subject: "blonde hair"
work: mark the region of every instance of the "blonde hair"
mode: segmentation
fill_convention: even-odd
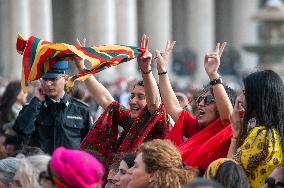
[[[20,161],[19,166],[16,173],[20,182],[23,187],[24,188],[37,188],[41,187],[39,184],[38,179],[39,181],[39,174],[44,171],[48,171],[47,170],[48,163],[50,159],[50,156],[46,155],[37,155],[26,157],[22,156],[24,155],[19,155],[16,157],[20,159]]]
[[[173,143],[168,140],[155,139],[149,142],[141,144],[139,148],[139,152],[141,152],[143,161],[145,164],[145,171],[150,174],[152,174],[148,187],[153,188],[157,188],[161,187],[166,188],[182,188],[195,177],[196,173],[192,168],[188,168],[182,163],[182,159],[180,154],[178,150]]]

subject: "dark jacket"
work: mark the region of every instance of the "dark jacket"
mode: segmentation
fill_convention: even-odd
[[[87,133],[92,125],[92,121],[88,106],[88,105],[77,99],[71,97],[65,94],[62,99],[58,102],[53,102],[50,98],[46,96],[44,102],[39,101],[35,96],[29,104],[24,106],[20,112],[16,120],[14,125],[14,129],[22,139],[24,143],[40,147],[44,152],[51,154],[57,147],[62,146],[73,149],[80,149],[80,143]]]

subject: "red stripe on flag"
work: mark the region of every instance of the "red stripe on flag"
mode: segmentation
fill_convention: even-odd
[[[55,51],[52,49],[48,49],[45,53],[41,55],[36,66],[36,72],[37,70],[36,74],[36,78],[34,79],[39,79],[40,77],[41,71],[40,73],[41,65],[43,66],[43,63],[45,63],[47,57],[51,55],[49,54],[51,54]]]
[[[23,56],[23,61],[24,75],[25,81],[27,81],[30,73],[30,64],[32,64],[31,59],[31,50],[32,44],[35,38],[36,37],[31,36],[28,40],[27,43]]]

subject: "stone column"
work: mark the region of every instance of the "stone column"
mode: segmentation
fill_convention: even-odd
[[[215,19],[216,25],[215,29],[216,33],[216,41],[214,42],[228,42],[228,46],[229,48],[232,44],[233,33],[232,32],[233,26],[232,19],[233,15],[232,17],[233,4],[232,1],[224,0],[217,0],[216,2],[215,0],[215,5],[216,15]]]
[[[152,51],[154,56],[154,51],[157,49],[163,50],[165,48],[166,42],[167,40],[172,38],[172,21],[171,0],[139,0],[138,3],[138,25],[139,41],[142,34],[147,34],[150,38],[150,48]],[[168,70],[170,73],[171,69],[171,64],[169,61],[168,66]],[[155,72],[156,68],[154,68]]]
[[[117,0],[115,1],[116,11],[116,34],[117,34],[116,38],[117,44],[134,46],[138,46],[137,41],[137,1],[135,0]],[[133,60],[129,62],[126,62],[118,66],[117,67],[118,76],[121,76],[129,78],[133,78],[137,76],[137,63],[136,59]]]
[[[53,38],[53,42],[62,43],[62,42],[71,44],[75,42],[74,35],[74,29],[78,29],[71,24],[75,22],[73,20],[77,13],[72,8],[73,2],[74,4],[73,0],[59,0],[61,1],[56,0],[52,0],[52,7],[53,27],[53,33],[54,31]],[[85,25],[82,25],[82,26],[81,30],[85,30]],[[83,1],[77,1],[80,3]]]
[[[16,36],[19,31],[25,38],[29,37],[30,33],[29,10],[30,10],[29,5],[29,0],[11,0],[9,1],[1,1],[0,11],[1,21],[0,26],[1,24],[1,33],[0,31],[1,45],[0,51],[1,57],[1,75],[8,78],[19,79],[21,78],[22,62],[22,56],[17,53],[15,45],[16,45]]]
[[[178,46],[184,48],[187,44],[186,39],[185,41],[186,35],[186,27],[187,19],[185,15],[186,15],[187,9],[186,5],[186,1],[182,0],[175,0],[172,4],[172,10],[173,8],[172,17],[172,28],[174,28],[172,32],[173,34],[173,40],[175,40]]]
[[[30,0],[30,10],[31,34],[35,36],[48,41],[52,41],[53,37],[52,18],[52,4],[51,0]]]
[[[196,65],[197,67],[195,77],[197,83],[204,83],[208,82],[208,77],[204,69],[204,63],[203,65],[204,57],[205,53],[210,52],[214,49],[215,41],[215,21],[214,14],[215,16],[215,11],[214,1],[210,0],[187,0],[187,32],[186,30],[187,37],[185,40],[187,41],[187,45],[196,53]]]
[[[9,28],[9,26],[11,19],[9,13],[9,9],[10,5],[9,1],[5,0],[7,1],[0,1],[0,15],[1,19],[0,26],[0,41],[1,39],[0,48],[0,76],[5,76],[8,74],[5,74],[6,70],[8,67],[9,63],[11,60],[11,53],[9,53],[10,51],[11,45],[11,41],[10,41],[12,36],[9,31],[11,28],[11,24]]]
[[[100,46],[98,45],[108,45],[116,43],[116,33],[115,10],[115,0],[86,0],[87,5],[86,10],[86,21],[87,25],[85,26],[88,42],[88,44]],[[117,75],[114,67],[109,68],[96,75],[101,79],[107,81],[113,81]]]
[[[251,19],[253,15],[257,10],[258,6],[258,0],[252,0],[248,1],[244,0],[233,0],[233,30],[232,28],[233,34],[233,39],[232,43],[236,49],[237,48],[241,53],[242,63],[242,69],[248,71],[254,68],[257,64],[257,56],[253,54],[246,52],[243,48],[244,45],[249,44],[255,44],[257,41],[257,29],[256,22]]]
[[[86,18],[87,24],[85,27],[87,31],[87,37],[90,44],[102,45],[109,44],[113,44],[117,41],[115,41],[116,36],[115,19],[115,1],[113,0],[86,0],[87,2],[86,13],[87,17]]]

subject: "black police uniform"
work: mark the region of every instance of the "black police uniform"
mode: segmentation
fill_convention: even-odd
[[[87,104],[66,94],[65,93],[63,97],[59,102],[55,102],[47,96],[45,97],[45,101],[41,102],[38,98],[34,97],[29,104],[24,106],[20,112],[16,120],[14,125],[14,129],[17,133],[23,140],[23,143],[31,145],[38,146],[45,152],[51,154],[57,147],[62,146],[72,149],[80,149],[80,143],[86,135],[92,125],[92,120],[89,109]]]

